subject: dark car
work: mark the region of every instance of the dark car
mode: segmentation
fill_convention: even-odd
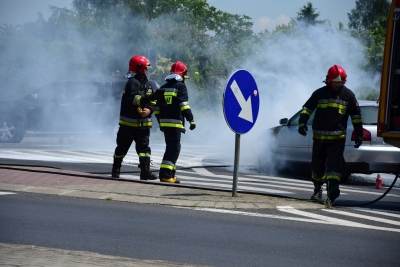
[[[58,81],[33,89],[28,93],[22,94],[10,94],[7,96],[3,91],[0,103],[0,142],[5,143],[16,143],[21,142],[27,130],[55,132],[84,132],[108,130],[115,126],[117,120],[119,109],[119,98],[123,89],[113,83],[86,81]]]

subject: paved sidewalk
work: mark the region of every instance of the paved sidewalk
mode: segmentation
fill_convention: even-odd
[[[89,252],[65,250],[26,245],[15,245],[0,243],[0,266],[31,267],[83,267],[108,267],[112,266],[119,267],[167,267],[190,266],[195,266],[154,260],[144,260],[111,256]]]
[[[86,173],[72,172],[49,168],[37,168],[33,167],[25,168],[13,166],[2,166],[0,169],[0,191],[7,191],[39,193],[64,196],[130,202],[148,204],[176,206],[179,207],[195,207],[233,209],[274,209],[278,206],[289,205],[296,208],[305,209],[321,208],[321,205],[307,201],[253,194],[243,193],[239,193],[238,197],[232,198],[230,192],[213,190],[195,189],[182,186],[176,186],[164,185],[157,182],[126,181],[114,180],[99,176],[91,175]]]

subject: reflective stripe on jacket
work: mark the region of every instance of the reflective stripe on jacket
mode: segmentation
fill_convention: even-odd
[[[161,86],[159,90],[155,91],[154,98],[157,104],[157,108],[155,109],[157,112],[157,117],[159,122],[160,128],[174,128],[179,129],[184,132],[185,130],[184,123],[185,119],[190,122],[194,121],[193,120],[193,115],[188,100],[188,95],[186,86],[183,81],[173,79],[167,80],[165,84]]]
[[[359,105],[352,91],[344,86],[336,92],[325,86],[317,90],[316,90],[304,105],[300,113],[299,126],[306,125],[311,114],[315,111],[315,114],[312,126],[315,140],[332,141],[345,139],[346,137],[347,122],[350,115],[357,138],[362,138],[362,120]]]

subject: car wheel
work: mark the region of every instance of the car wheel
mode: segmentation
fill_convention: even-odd
[[[24,118],[19,117],[14,119],[8,118],[0,120],[0,143],[17,143],[21,142],[24,137],[26,130],[26,123]]]

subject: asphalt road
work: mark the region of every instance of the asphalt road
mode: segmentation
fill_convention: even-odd
[[[233,215],[211,213],[207,212],[148,205],[139,205],[116,202],[56,197],[32,194],[1,195],[0,206],[0,242],[35,245],[72,250],[90,251],[103,254],[143,259],[165,260],[184,263],[220,266],[398,266],[398,252],[400,248],[400,234],[366,229],[349,228],[332,225],[325,225]]]

